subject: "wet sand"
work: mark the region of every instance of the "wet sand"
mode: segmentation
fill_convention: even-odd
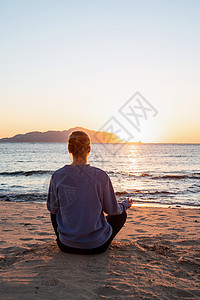
[[[109,299],[200,299],[200,209],[143,207],[135,207],[128,210],[128,218],[125,226],[105,253],[97,255],[85,256],[62,253],[57,247],[48,212],[45,204],[25,203],[0,202],[1,215],[0,224],[1,238],[0,242],[1,256],[1,281],[0,285],[1,299]]]

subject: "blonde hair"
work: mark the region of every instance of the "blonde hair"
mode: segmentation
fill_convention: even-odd
[[[91,143],[90,138],[86,132],[82,131],[75,131],[71,133],[68,140],[68,149],[70,153],[72,153],[73,156],[81,156],[85,155]]]

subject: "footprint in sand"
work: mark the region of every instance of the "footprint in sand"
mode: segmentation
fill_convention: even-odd
[[[36,234],[41,235],[52,235],[52,233],[44,232],[35,232]]]
[[[141,222],[130,221],[130,223],[132,223],[136,225],[141,224]]]
[[[36,239],[34,240],[45,242],[52,241],[52,239],[48,238],[42,238],[40,239]],[[53,240],[54,240],[54,239],[53,238]]]
[[[59,281],[60,280],[56,280],[58,279],[51,277],[53,278],[46,278],[41,281],[41,284],[45,286],[54,286],[58,285]]]

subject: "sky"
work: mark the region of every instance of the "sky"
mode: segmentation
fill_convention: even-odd
[[[199,116],[200,108],[200,1],[190,0],[142,0],[138,1],[132,0],[73,1],[31,0],[10,0],[4,1],[0,0],[0,108],[0,138],[12,136],[16,134],[32,131],[63,130],[78,126],[96,130],[105,129],[106,124],[115,120],[132,135],[132,141],[182,143],[200,143],[200,120]],[[122,115],[121,109],[137,91],[144,97],[153,109],[146,118],[142,114],[139,118],[141,125],[139,131],[135,130],[130,121]]]

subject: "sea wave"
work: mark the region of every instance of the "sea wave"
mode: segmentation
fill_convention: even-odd
[[[23,194],[24,193],[20,194],[8,194],[0,195],[0,201],[18,202],[45,202],[47,199],[47,194],[31,193]]]
[[[45,202],[47,199],[47,193],[10,193],[6,194],[1,194],[0,197],[0,201],[22,202]],[[130,191],[119,191],[115,192],[116,197],[134,197],[139,196],[139,197],[143,196],[147,197],[148,195],[149,199],[151,196],[159,196],[161,197],[165,195],[166,196],[170,195],[171,198],[175,193],[166,191],[159,191],[139,190],[132,190]]]
[[[54,172],[50,170],[33,170],[31,171],[22,171],[6,172],[0,172],[0,176],[25,176],[38,175],[51,174]]]
[[[173,174],[159,175],[151,174],[146,172],[138,174],[137,173],[120,171],[121,172],[117,172],[109,171],[108,174],[109,175],[112,177],[116,175],[119,176],[117,175],[123,176],[137,178],[143,178],[147,177],[147,178],[155,180],[164,179],[174,180],[191,179],[200,179],[200,173],[198,172],[189,173],[185,174]]]
[[[147,196],[148,195],[161,195],[159,196],[166,195],[174,195],[178,194],[178,192],[174,193],[176,192],[161,191],[157,191],[141,190],[132,190],[130,191],[118,191],[114,194],[116,194],[116,196],[121,197],[121,196],[130,197],[134,196],[138,194]]]
[[[45,202],[47,199],[47,193],[8,193],[6,194],[0,194],[0,201],[20,202]],[[159,191],[139,190],[132,190],[130,191],[119,191],[115,192],[115,194],[117,198],[130,197],[138,197],[140,198],[144,196],[144,198],[149,197],[150,200],[152,196],[154,198],[155,195],[158,199],[160,195],[161,199],[164,196],[168,197],[169,196],[172,198],[177,193],[165,191]]]
[[[129,177],[137,179],[148,178],[154,180],[173,180],[192,179],[200,179],[200,172],[187,173],[183,174],[158,174],[154,174],[147,172],[139,173],[120,171],[108,171],[107,173],[111,178],[114,177],[119,177],[117,176],[124,177],[129,178]],[[0,172],[0,176],[24,176],[43,175],[50,175],[55,171],[51,170],[31,170],[26,171],[20,170],[21,171],[5,172]]]
[[[152,179],[172,179],[176,180],[181,179],[200,179],[200,173],[188,173],[190,174],[170,175],[166,175],[156,176],[152,176]]]
[[[197,203],[192,203],[188,201],[184,202],[175,200],[176,201],[171,201],[172,195],[170,198],[164,197],[150,197],[140,198],[134,197],[136,194],[132,192],[125,191],[123,192],[116,192],[116,195],[119,202],[121,202],[123,198],[133,197],[133,204],[139,205],[141,204],[145,206],[146,205],[165,204],[175,206],[182,206],[187,205],[193,207],[200,207],[199,202]],[[33,202],[38,203],[45,203],[47,200],[47,195],[46,193],[42,194],[37,193],[39,194],[27,193],[29,194],[12,194],[0,195],[0,201],[16,202],[29,203]],[[170,192],[162,191],[153,191],[148,194],[163,194],[167,193],[168,194]],[[147,193],[143,193],[143,195],[147,195]]]

